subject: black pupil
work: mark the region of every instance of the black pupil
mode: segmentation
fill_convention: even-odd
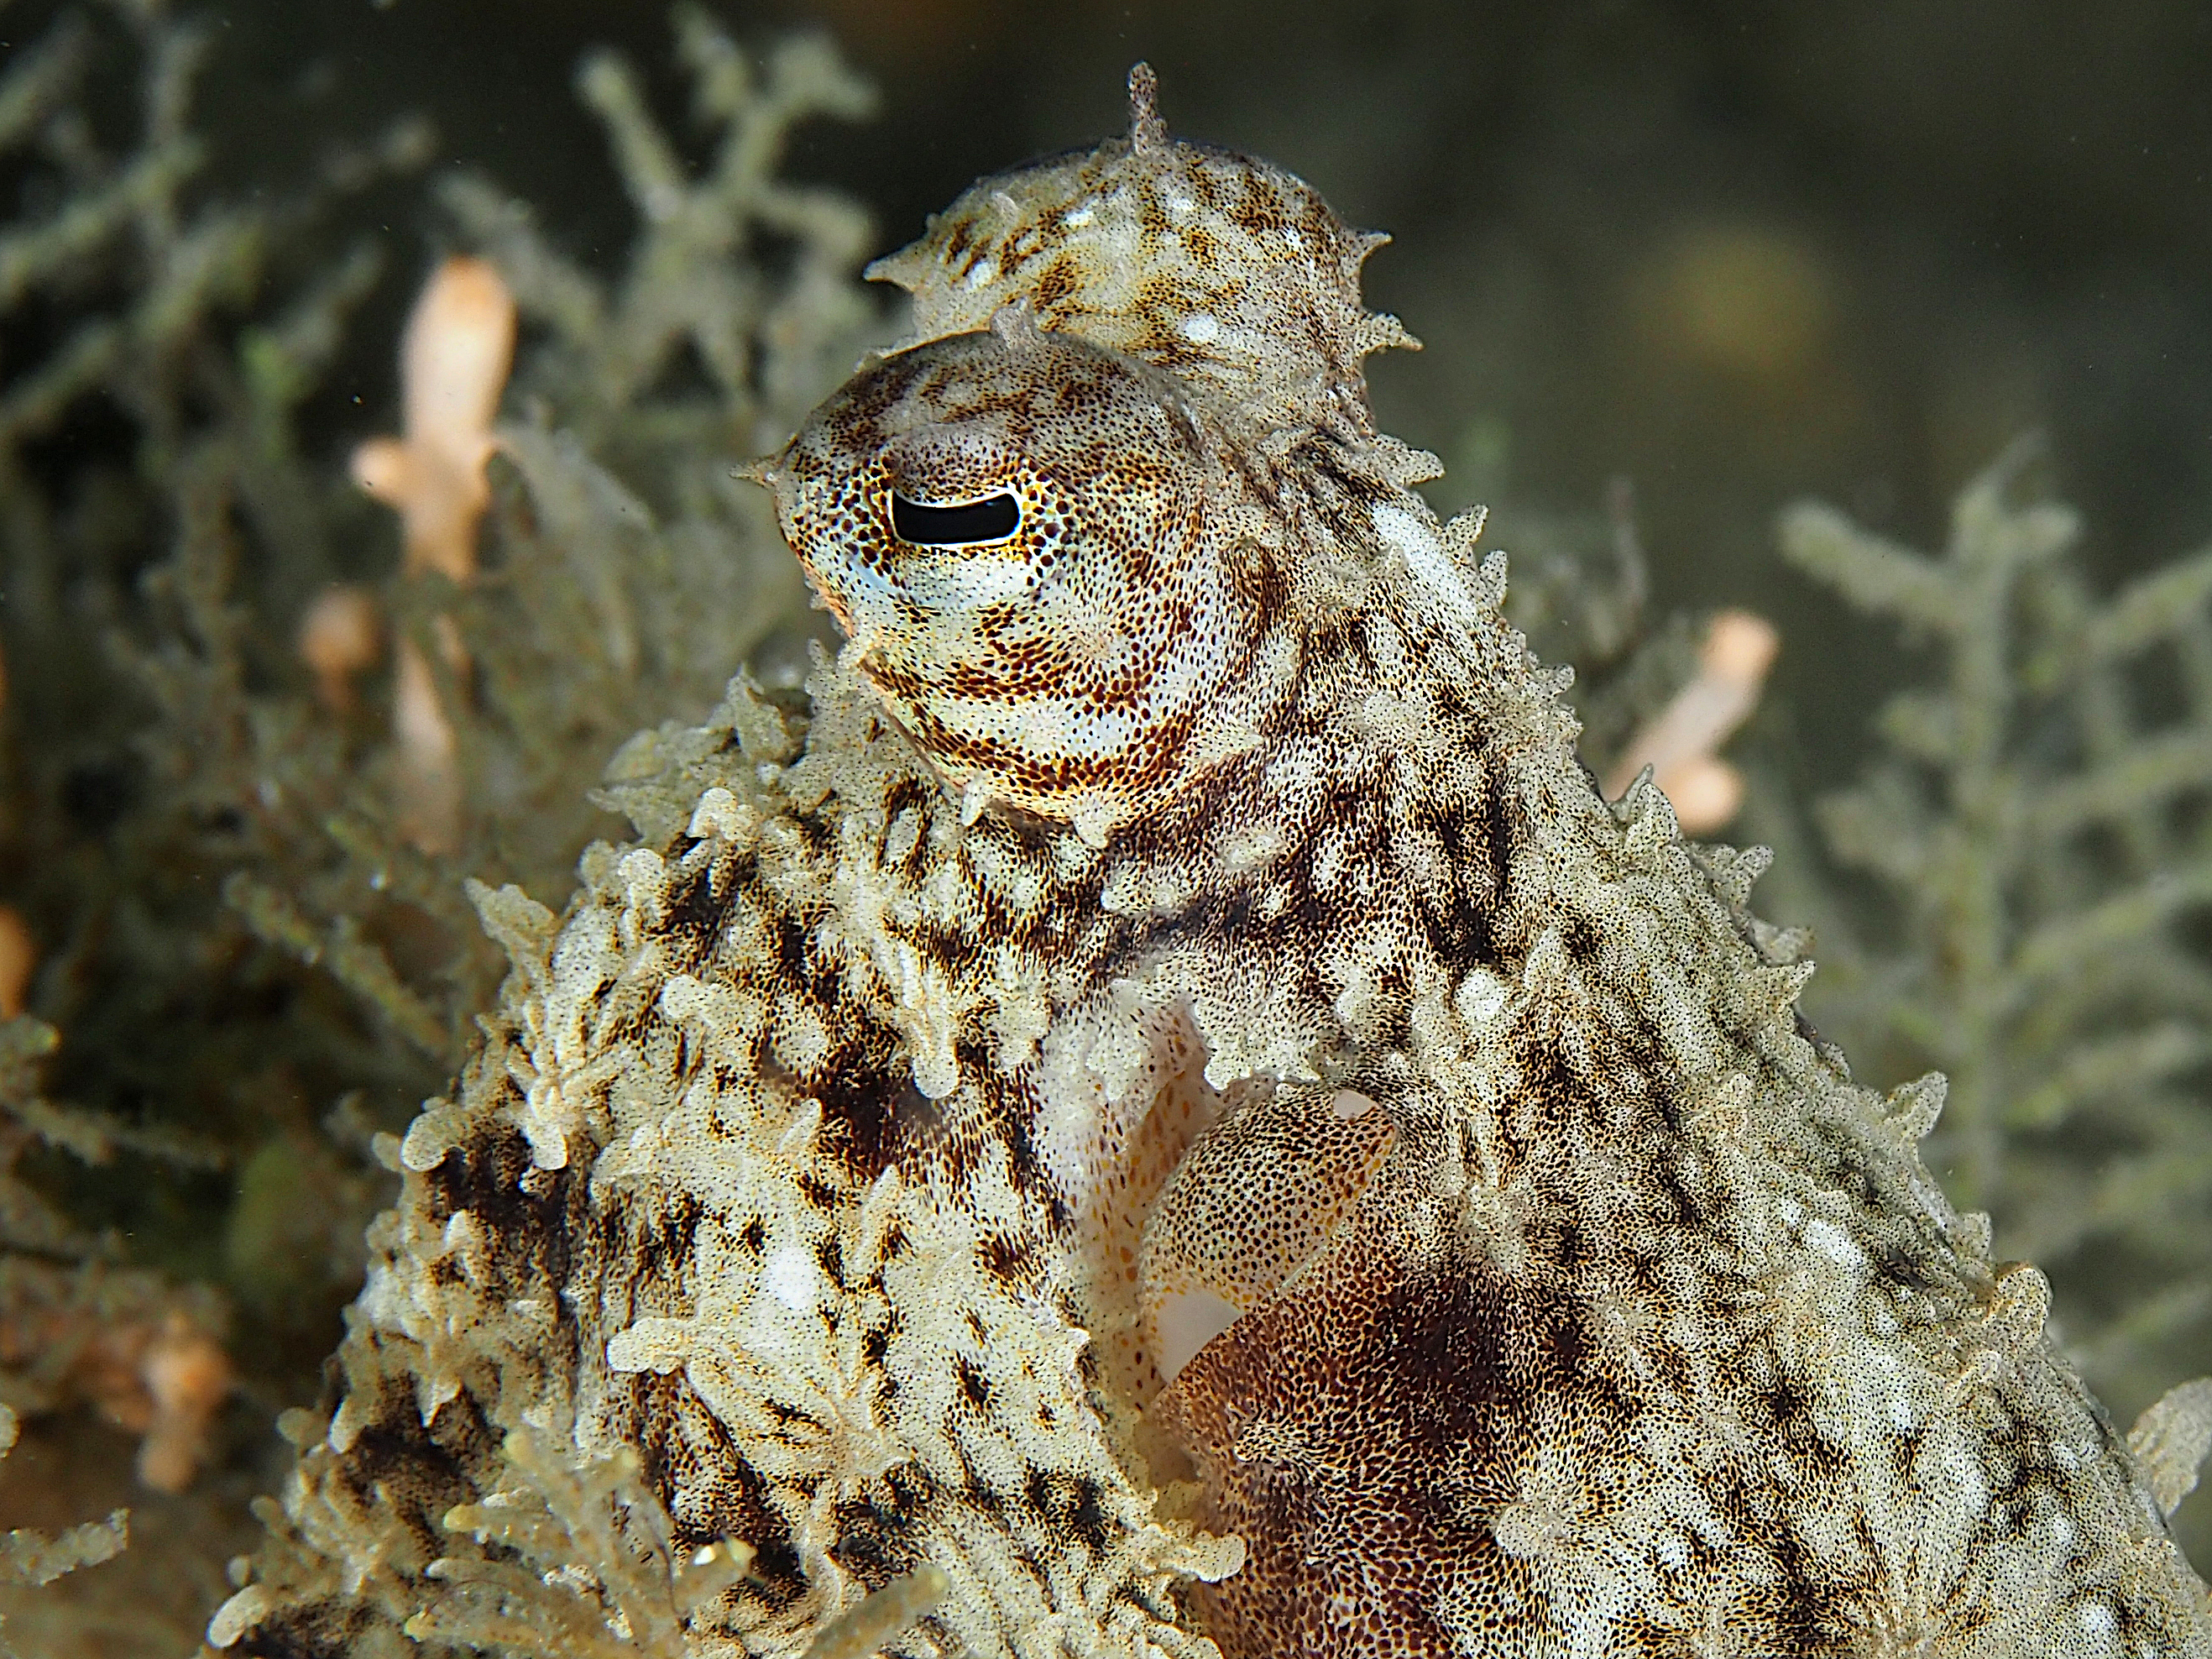
[[[945,506],[913,502],[895,493],[890,497],[893,528],[900,540],[921,545],[944,545],[998,541],[1011,536],[1019,525],[1019,507],[1012,494],[1002,493],[976,501]]]

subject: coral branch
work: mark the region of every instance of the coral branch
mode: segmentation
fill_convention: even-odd
[[[1700,653],[1698,673],[1656,719],[1638,733],[1606,778],[1606,793],[1617,799],[1646,766],[1652,768],[1656,782],[1672,805],[1682,830],[1692,835],[1711,833],[1733,819],[1743,799],[1742,778],[1715,752],[1752,713],[1779,644],[1777,630],[1762,618],[1744,611],[1728,611],[1713,618]]]
[[[361,488],[402,514],[405,575],[435,574],[461,586],[476,575],[477,526],[490,500],[484,465],[499,445],[490,430],[511,363],[515,325],[514,301],[495,266],[481,258],[448,258],[434,275],[410,315],[401,352],[404,437],[367,441],[355,451],[351,470]],[[398,643],[393,727],[398,747],[398,815],[416,847],[427,853],[451,853],[459,846],[463,798],[454,730],[427,659],[412,640]],[[457,634],[441,641],[450,666],[465,665]]]
[[[458,257],[447,260],[431,277],[410,316],[402,345],[403,438],[371,440],[356,449],[352,463],[355,479],[368,494],[400,513],[404,522],[406,573],[438,572],[459,585],[475,574],[477,526],[490,499],[483,466],[498,446],[490,431],[512,359],[515,325],[514,301],[495,267],[481,258]]]
[[[319,699],[325,708],[338,714],[351,712],[356,700],[353,679],[377,662],[383,649],[383,622],[374,595],[356,584],[333,584],[325,588],[309,605],[298,633],[298,653],[315,676]]]

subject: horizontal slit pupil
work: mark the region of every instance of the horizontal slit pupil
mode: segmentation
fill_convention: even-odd
[[[912,501],[895,493],[891,496],[891,513],[894,532],[902,541],[921,545],[945,545],[1001,540],[1012,535],[1019,525],[1019,507],[1012,494],[1003,493],[973,501],[942,507]]]

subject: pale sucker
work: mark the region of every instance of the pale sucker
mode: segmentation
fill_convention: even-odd
[[[981,182],[878,270],[913,295],[914,343],[860,368],[758,475],[845,646],[800,716],[737,688],[714,725],[660,736],[641,846],[595,849],[563,919],[511,892],[483,901],[518,965],[463,1084],[407,1136],[404,1200],[372,1237],[379,1256],[260,1574],[217,1621],[235,1652],[316,1655],[466,1632],[450,1587],[508,1562],[482,1527],[488,1508],[599,1504],[632,1559],[530,1565],[508,1597],[568,1596],[598,1642],[716,1653],[1073,1654],[1285,1656],[2212,1655],[2206,1600],[2129,1451],[2045,1334],[2042,1275],[1990,1259],[1987,1218],[1954,1212],[1919,1159],[1941,1085],[1870,1095],[1798,1016],[1802,943],[1746,909],[1764,855],[1689,846],[1649,785],[1608,805],[1580,763],[1562,688],[1500,616],[1504,561],[1477,556],[1478,516],[1440,524],[1413,487],[1438,468],[1372,424],[1361,360],[1408,337],[1358,301],[1367,237],[1271,165],[1168,138],[1139,70],[1129,136]],[[648,1637],[623,1583],[727,1539],[745,1571]]]

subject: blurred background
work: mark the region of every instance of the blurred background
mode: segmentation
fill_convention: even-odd
[[[1973,0],[1832,5],[1567,0],[1017,4],[1006,0],[824,0],[717,9],[742,36],[825,28],[882,93],[876,119],[805,131],[788,170],[842,185],[870,206],[887,251],[979,174],[1118,129],[1129,64],[1152,61],[1174,131],[1273,159],[1312,182],[1349,222],[1397,238],[1367,266],[1371,303],[1401,314],[1427,349],[1376,360],[1371,371],[1381,423],[1444,458],[1439,507],[1486,498],[1595,508],[1609,477],[1632,478],[1661,603],[1749,603],[1784,624],[1781,684],[1819,704],[1818,683],[1857,686],[1881,671],[1883,630],[1842,626],[1771,555],[1775,509],[1808,492],[1918,546],[1940,539],[1951,494],[2022,431],[2046,432],[2062,494],[2085,511],[2095,567],[2109,576],[2197,544],[2212,526],[2212,7],[2182,0]],[[599,131],[568,91],[577,58],[594,43],[620,47],[679,103],[659,7],[559,0],[270,4],[216,7],[226,31],[204,107],[246,147],[368,129],[404,106],[432,117],[441,154],[483,169],[539,208],[544,228],[582,258],[620,251],[629,216]],[[369,357],[359,391],[390,397],[385,360]]]

